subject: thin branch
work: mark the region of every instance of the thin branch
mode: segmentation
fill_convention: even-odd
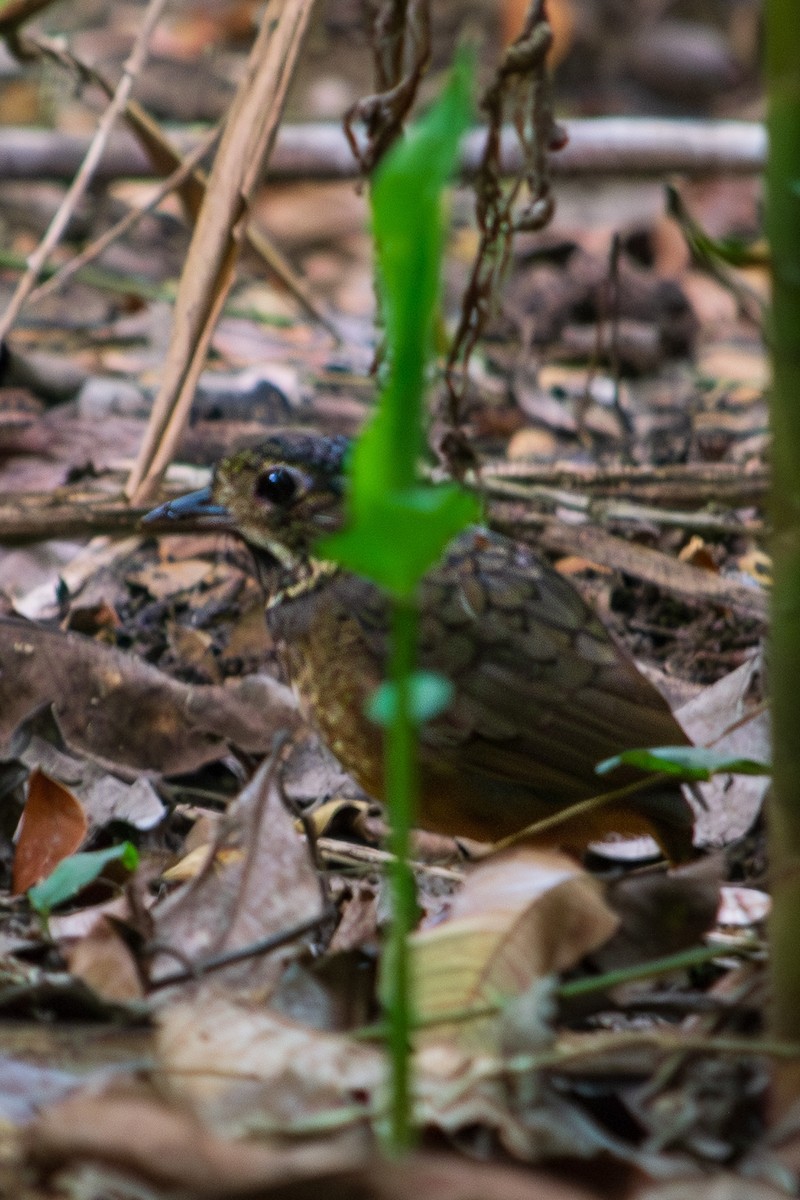
[[[212,149],[221,130],[217,127],[209,131],[187,155],[182,162],[161,184],[145,204],[132,210],[93,241],[80,253],[61,266],[51,278],[30,293],[28,303],[35,304],[61,288],[81,269],[96,259],[115,242],[135,227],[143,217],[154,210],[168,194],[178,189],[191,174],[202,158]]]
[[[27,271],[20,281],[6,311],[0,319],[0,342],[6,337],[23,307],[49,255],[60,239],[79,201],[89,186],[117,119],[124,111],[134,83],[146,60],[150,39],[165,6],[166,0],[150,0],[130,55],[125,64],[113,98],[100,119],[94,136],[80,168],[40,244],[30,257]]]
[[[567,144],[552,159],[551,170],[556,177],[661,177],[672,174],[692,176],[721,174],[754,175],[763,171],[766,155],[765,127],[755,122],[625,118],[578,119],[562,122],[568,136]],[[330,122],[282,126],[269,162],[268,178],[275,183],[303,180],[327,181],[358,178],[361,170],[340,127]],[[0,176],[4,181],[34,179],[71,180],[87,150],[88,140],[85,136],[46,130],[8,127],[0,130]],[[153,178],[160,174],[134,136],[121,131],[113,136],[98,165],[97,177],[104,180],[126,177]],[[473,177],[482,159],[486,133],[479,129],[469,133],[462,144],[461,169],[463,178]],[[523,159],[512,128],[504,128],[501,143],[501,167],[504,177],[519,171]],[[179,130],[174,133],[175,144],[185,153],[197,144],[198,134]]]

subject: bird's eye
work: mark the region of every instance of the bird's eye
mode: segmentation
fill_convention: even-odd
[[[293,499],[296,494],[298,486],[297,480],[292,471],[284,467],[274,467],[264,471],[257,477],[254,490],[257,497],[275,504],[286,504]]]

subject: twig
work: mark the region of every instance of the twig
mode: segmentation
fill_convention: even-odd
[[[605,177],[614,176],[663,177],[666,173],[690,176],[722,174],[755,175],[763,170],[766,154],[766,136],[762,124],[742,121],[702,121],[643,118],[590,118],[563,122],[569,141],[552,159],[551,170],[558,177]],[[309,123],[282,127],[269,163],[268,177],[273,181],[358,179],[359,166],[340,127],[331,123]],[[6,181],[25,179],[70,180],[84,157],[89,139],[81,135],[35,129],[7,127],[0,130],[0,178]],[[161,174],[134,137],[121,131],[112,138],[98,166],[97,177],[106,180],[128,177],[152,178]],[[461,172],[466,179],[474,176],[482,157],[486,133],[480,129],[469,133],[462,143]],[[501,138],[501,168],[504,176],[517,173],[522,163],[514,132],[506,127]],[[197,144],[197,134],[178,130],[174,141],[185,152]]]
[[[537,545],[549,551],[562,554],[577,554],[656,585],[666,591],[694,604],[712,603],[723,608],[729,608],[740,617],[767,623],[769,598],[766,592],[757,587],[750,587],[683,562],[659,551],[632,543],[591,526],[573,526],[542,516],[540,530],[537,535]]]
[[[477,481],[490,492],[494,490],[495,481],[510,480],[533,486],[552,488],[579,489],[651,504],[680,505],[716,503],[738,506],[759,504],[765,499],[769,485],[769,473],[766,467],[744,472],[739,464],[711,463],[674,464],[662,467],[646,466],[598,466],[594,464],[559,463],[547,465],[525,461],[498,460],[482,463]],[[468,477],[468,483],[477,480]]]
[[[196,163],[218,138],[218,132],[210,131],[187,149],[186,158],[192,160],[193,170],[186,169],[179,151],[148,113],[134,100],[128,99],[125,108],[125,118],[155,170],[161,175],[169,174],[173,183],[166,190],[178,190],[189,220],[195,221],[204,197],[207,179]],[[249,245],[312,318],[317,321],[340,343],[341,334],[333,319],[315,297],[305,281],[261,229],[249,228],[245,235]],[[72,52],[46,38],[27,35],[24,48],[32,47],[39,55],[55,61],[59,66],[77,74],[79,80],[96,85],[109,99],[113,94],[111,87],[104,75],[95,67],[85,63]],[[127,228],[138,220],[138,214],[131,214],[118,224]],[[38,289],[29,300],[40,299],[57,285],[48,285],[47,290]],[[62,268],[67,278],[81,267],[70,263]],[[99,240],[104,250],[113,238],[110,231]],[[89,247],[85,252],[87,260],[100,252]],[[148,212],[158,201],[152,200],[140,212]],[[124,230],[115,226],[116,238]],[[160,195],[167,194],[162,187]]]
[[[320,927],[332,917],[331,911],[323,911],[306,920],[279,932],[244,946],[191,962],[184,968],[161,977],[150,984],[148,990],[152,991],[176,984],[198,979],[209,973],[247,959],[263,956],[296,940]],[[167,952],[163,946],[157,946],[152,949],[161,954]]]
[[[630,522],[655,524],[714,534],[743,534],[754,536],[766,533],[763,521],[740,522],[729,513],[690,512],[640,504],[623,500],[610,500],[591,497],[551,487],[517,484],[511,481],[495,480],[484,489],[488,494],[505,499],[515,499],[527,504],[537,504],[550,513],[557,508],[578,513],[598,524]],[[540,514],[534,513],[523,514],[520,524],[538,524]]]
[[[71,259],[60,267],[51,278],[30,293],[28,303],[35,304],[61,288],[76,273],[97,258],[116,241],[136,226],[141,219],[156,208],[167,195],[178,189],[216,142],[220,132],[218,127],[208,132],[186,156],[180,164],[161,184],[145,204],[131,211],[118,221]]]
[[[94,136],[81,166],[41,242],[30,258],[27,272],[20,281],[6,311],[0,319],[0,342],[7,336],[31,291],[48,256],[60,239],[79,200],[89,185],[115,123],[125,108],[134,82],[146,60],[150,38],[165,6],[166,0],[150,0],[130,55],[125,64],[113,98],[100,119]]]
[[[294,0],[284,5],[275,0],[268,4],[241,83],[228,118],[196,224],[183,273],[176,306],[172,338],[164,367],[163,378],[142,447],[125,492],[138,503],[148,500],[173,454],[183,429],[215,326],[233,280],[238,253],[247,223],[247,205],[269,157],[299,49],[313,6],[313,0]]]
[[[371,871],[382,870],[395,863],[395,856],[388,852],[374,847],[323,837],[315,840],[315,848],[326,863],[344,864],[365,867]],[[408,864],[415,873],[454,882],[463,882],[464,871],[411,860]]]

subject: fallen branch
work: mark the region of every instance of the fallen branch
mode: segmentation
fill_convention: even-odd
[[[767,141],[762,124],[742,121],[699,121],[646,118],[597,118],[564,122],[570,141],[552,159],[552,171],[557,176],[664,175],[758,174],[764,167]],[[272,181],[351,179],[360,172],[341,127],[329,122],[282,126],[269,162],[268,175]],[[33,129],[3,128],[0,132],[0,177],[5,181],[31,179],[71,180],[87,151],[89,138],[79,135]],[[106,180],[132,176],[150,178],[159,176],[147,155],[132,135],[121,131],[113,136],[98,166],[95,178]],[[461,168],[467,178],[478,168],[486,133],[476,129],[463,142]],[[506,130],[502,141],[502,170],[511,175],[521,166],[519,149],[511,131]],[[174,130],[174,143],[185,153],[193,149],[202,135]]]

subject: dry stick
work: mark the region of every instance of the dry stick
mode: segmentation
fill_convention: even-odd
[[[515,499],[527,504],[538,505],[551,513],[557,508],[576,513],[601,525],[611,522],[633,522],[639,524],[651,523],[717,534],[747,534],[752,536],[765,533],[765,524],[761,521],[741,522],[729,513],[695,512],[669,509],[655,505],[645,505],[632,501],[597,498],[554,487],[520,484],[510,481],[496,479],[487,482],[484,490],[487,495],[503,500]],[[522,517],[522,524],[531,523],[531,513]],[[541,514],[533,512],[532,519],[534,525]]]
[[[552,171],[556,177],[615,176],[662,177],[669,174],[704,176],[717,174],[754,175],[764,170],[766,139],[762,124],[743,121],[704,121],[639,118],[589,118],[563,122],[569,137],[567,145],[552,158]],[[307,123],[282,127],[269,163],[270,181],[345,180],[359,178],[359,166],[340,127],[332,123]],[[0,177],[6,180],[33,179],[71,180],[86,150],[88,140],[82,135],[33,129],[0,128]],[[97,172],[104,180],[125,177],[153,178],[159,173],[134,137],[121,131],[112,138]],[[461,173],[468,178],[475,173],[487,135],[480,128],[467,135],[461,147]],[[503,130],[501,166],[505,175],[517,172],[521,156],[512,131]],[[174,140],[186,151],[196,143],[195,134],[177,131]]]
[[[28,302],[31,306],[58,290],[81,269],[96,259],[111,245],[137,225],[142,218],[156,208],[167,195],[178,189],[216,142],[220,132],[219,128],[214,128],[189,152],[181,163],[159,186],[146,204],[132,210],[86,247],[83,251],[61,266],[51,278],[30,293]]]
[[[763,590],[726,579],[711,572],[680,561],[662,552],[630,542],[590,526],[576,527],[543,517],[543,525],[536,542],[551,552],[577,554],[612,566],[645,581],[652,582],[682,599],[696,604],[710,602],[730,609],[741,617],[766,622],[768,611],[768,596]]]
[[[88,187],[118,117],[124,110],[135,80],[146,60],[149,41],[165,6],[166,0],[149,0],[148,8],[112,100],[101,117],[85,158],[39,246],[29,259],[28,269],[21,279],[5,313],[0,321],[0,342],[6,337],[23,307],[50,253],[60,239],[79,200]]]
[[[548,487],[579,488],[611,496],[618,495],[628,500],[658,504],[706,504],[710,501],[740,506],[760,504],[765,500],[769,484],[769,472],[766,467],[744,472],[740,464],[708,463],[673,464],[661,467],[624,465],[604,466],[563,462],[550,465],[524,460],[499,460],[481,463],[479,477],[468,476],[467,482],[482,485],[491,492],[496,481],[519,481],[520,485]]]
[[[233,280],[235,266],[247,221],[247,204],[267,162],[283,108],[287,89],[314,0],[271,1],[267,7],[242,80],[233,102],[196,224],[178,292],[172,337],[164,369],[164,375],[140,453],[126,487],[126,494],[138,503],[146,501],[157,488],[158,480],[171,459],[187,419],[197,381],[202,370],[213,330]]]
[[[318,930],[325,922],[331,922],[334,915],[332,910],[326,910],[275,934],[269,935],[252,943],[187,963],[184,968],[163,976],[149,984],[148,991],[151,992],[181,983],[196,980],[210,973],[252,958],[265,956],[273,951],[298,940],[306,934]],[[169,952],[169,948],[162,946],[151,947],[162,954]]]

